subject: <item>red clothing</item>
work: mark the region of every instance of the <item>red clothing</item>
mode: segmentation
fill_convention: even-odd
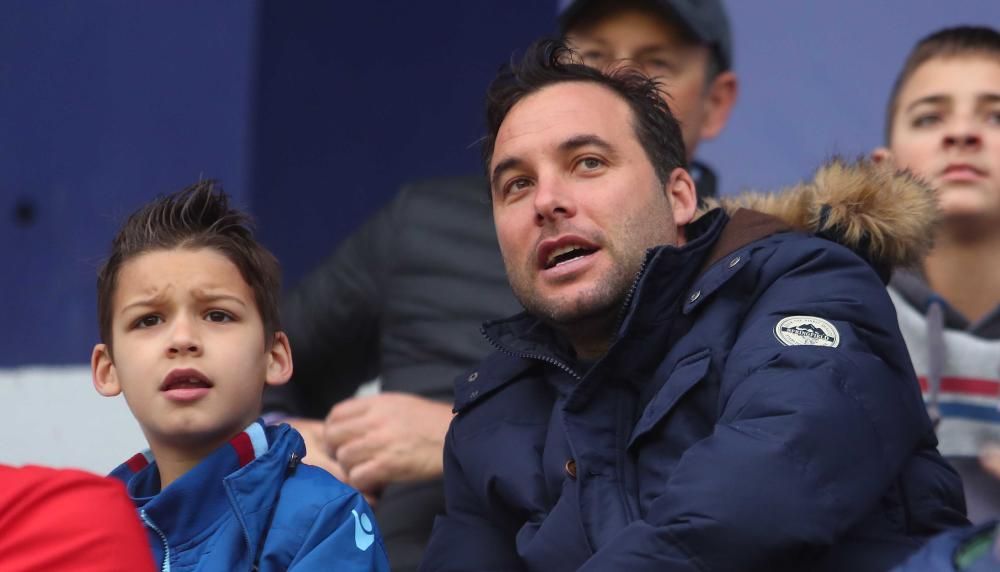
[[[33,466],[17,468],[0,465],[0,570],[11,572],[46,570],[108,572],[153,570],[154,566],[145,532],[123,487],[119,482],[81,471],[69,469],[55,469]]]

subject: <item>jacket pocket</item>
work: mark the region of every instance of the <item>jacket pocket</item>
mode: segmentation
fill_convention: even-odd
[[[706,348],[679,361],[664,383],[660,390],[649,403],[634,428],[628,442],[628,447],[632,446],[634,442],[654,428],[674,407],[681,398],[700,381],[704,379],[709,370],[711,359],[711,351]]]

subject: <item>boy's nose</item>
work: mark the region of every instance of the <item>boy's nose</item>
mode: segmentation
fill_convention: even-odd
[[[172,335],[168,349],[168,353],[174,356],[179,355],[196,355],[200,354],[202,350],[202,346],[196,332],[196,329],[186,320],[180,319],[175,322]]]

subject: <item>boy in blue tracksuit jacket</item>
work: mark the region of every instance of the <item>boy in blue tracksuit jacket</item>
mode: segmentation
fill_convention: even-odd
[[[302,437],[288,425],[269,427],[258,419],[264,385],[285,383],[292,373],[291,350],[278,318],[279,270],[275,257],[254,240],[246,215],[228,207],[228,198],[210,180],[152,202],[130,216],[112,243],[111,254],[98,275],[98,309],[102,342],[92,352],[94,387],[104,396],[123,394],[151,446],[113,471],[112,476],[123,480],[146,528],[153,554],[161,570],[389,570],[384,548],[369,507],[360,494],[321,469],[299,463],[306,452]]]

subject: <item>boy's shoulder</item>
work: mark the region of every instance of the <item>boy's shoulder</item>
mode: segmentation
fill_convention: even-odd
[[[281,470],[280,475],[272,474],[272,478],[280,479],[274,502],[257,510],[270,513],[254,520],[264,526],[259,532],[264,539],[261,557],[265,560],[272,558],[282,560],[290,554],[293,563],[308,570],[312,561],[321,568],[334,561],[343,569],[388,570],[380,533],[375,525],[372,510],[359,492],[336,478],[325,470],[301,463],[305,450],[301,436],[287,424],[267,429],[277,437],[275,444],[283,442],[285,446],[275,447],[284,452],[284,467],[274,467]]]

